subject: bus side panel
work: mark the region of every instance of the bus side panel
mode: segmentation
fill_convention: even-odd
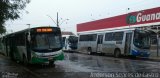
[[[117,44],[117,41],[115,44],[115,48],[114,51],[116,48],[119,49],[122,55],[125,54],[124,51],[124,42],[122,40],[121,43]]]
[[[98,51],[97,50],[97,41],[90,41],[90,45],[87,47],[91,47],[91,51],[94,52]]]
[[[119,41],[116,41],[115,45],[116,43],[116,47],[114,47],[120,49],[122,55],[125,55],[126,54],[124,50],[125,46],[126,34],[124,31],[123,35],[123,39]]]
[[[90,47],[91,49],[92,52],[96,52],[97,48],[96,50],[97,46],[97,41],[79,41],[78,46],[78,51],[83,52],[87,52]]]
[[[7,43],[3,44],[2,51],[6,57],[7,55],[8,57],[7,49],[7,45],[5,44]]]
[[[25,46],[17,46],[17,51],[16,55],[19,60],[22,61],[23,61],[23,53],[25,55],[27,55],[26,48]],[[26,56],[26,57],[27,57],[28,56]]]
[[[104,41],[103,44],[103,52],[107,54],[113,54],[113,51],[115,47],[114,41]]]
[[[90,43],[87,41],[79,41],[78,46],[78,51],[81,52],[85,52],[86,54],[88,46],[90,46]]]
[[[2,42],[0,38],[0,53],[5,55],[4,50],[3,52],[4,46]]]
[[[5,41],[3,38],[0,38],[0,52],[1,54],[6,55],[6,52]]]
[[[107,54],[114,54],[114,53],[116,49],[120,50],[121,54],[124,54],[124,43],[125,37],[124,39],[125,35],[124,37],[124,32],[120,31],[116,31],[118,32],[109,32],[105,33],[105,36],[103,44],[103,52]]]

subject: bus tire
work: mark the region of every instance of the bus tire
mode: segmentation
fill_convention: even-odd
[[[55,67],[55,65],[54,61],[49,61],[49,65],[48,63],[49,67]]]
[[[120,57],[121,53],[119,49],[115,49],[114,54],[115,59],[116,58]]]
[[[92,51],[91,47],[88,47],[87,52],[90,56],[91,55],[93,54]]]

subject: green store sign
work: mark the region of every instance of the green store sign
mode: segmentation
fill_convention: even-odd
[[[126,20],[127,24],[134,24],[138,21],[135,20],[137,19],[136,16],[129,14],[128,16],[127,14]]]

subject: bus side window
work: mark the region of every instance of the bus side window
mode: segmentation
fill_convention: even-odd
[[[97,34],[92,34],[91,37],[91,41],[96,41],[97,37]]]
[[[123,33],[125,32],[115,32],[113,35],[114,40],[117,41],[122,41],[123,39]]]
[[[105,41],[112,41],[113,39],[113,35],[112,34],[114,33],[106,33],[105,36]]]
[[[80,37],[79,41],[89,41],[88,35],[80,35]]]

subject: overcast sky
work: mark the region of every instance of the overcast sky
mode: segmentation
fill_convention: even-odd
[[[95,20],[106,18],[123,14],[135,11],[137,11],[152,8],[156,7],[160,7],[160,0],[31,0],[31,3],[27,5],[26,10],[30,13],[26,14],[25,12],[22,12],[21,18],[17,20],[13,21],[10,21],[6,22],[7,31],[9,32],[14,31],[14,32],[17,31],[24,29],[28,27],[26,24],[31,24],[31,27],[44,26],[56,26],[56,25],[52,20],[56,21],[56,17],[57,11],[59,14],[59,21],[61,25],[59,26],[63,29],[61,30],[70,31],[76,33],[76,26],[77,24]],[[130,8],[130,10],[127,10],[127,8]],[[65,20],[68,19],[70,20]]]

